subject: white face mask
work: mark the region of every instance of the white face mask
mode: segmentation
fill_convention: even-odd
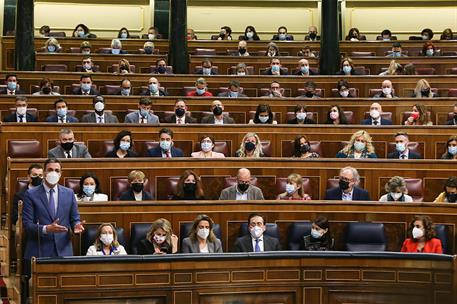
[[[94,107],[96,111],[101,112],[103,111],[105,106],[104,103],[99,101],[99,102],[96,103]]]
[[[294,185],[292,184],[286,184],[286,191],[289,195],[294,193],[295,191],[296,190]]]
[[[412,231],[412,235],[414,239],[418,239],[422,237],[424,235],[424,231],[422,229],[415,227],[414,227]]]
[[[386,87],[382,89],[382,91],[384,94],[385,95],[391,95],[392,91],[393,90],[389,87]]]
[[[302,112],[298,112],[296,115],[297,119],[300,120],[305,120],[307,115],[307,114]]]
[[[376,119],[380,117],[380,112],[376,110],[371,110],[370,112],[370,116],[374,119]]]
[[[162,236],[154,234],[154,238],[153,236],[154,241],[158,244],[161,244],[165,242],[166,238],[166,236]]]
[[[17,114],[21,115],[25,115],[27,111],[27,107],[17,107],[16,110]]]
[[[106,246],[107,246],[111,245],[114,239],[114,238],[113,234],[108,233],[104,233],[100,235],[100,241]]]
[[[50,171],[52,172],[47,173],[45,178],[48,183],[53,186],[57,184],[59,182],[61,175],[58,173],[54,171]]]
[[[400,198],[403,194],[404,193],[391,192],[390,194],[394,200],[396,200],[400,199]]]
[[[244,76],[247,74],[244,72],[237,72],[237,75],[240,76]]]
[[[311,236],[316,239],[318,239],[322,237],[322,235],[318,230],[314,229],[312,229],[311,232]]]
[[[347,90],[342,90],[344,91],[340,91],[340,95],[343,97],[348,97],[349,95],[349,91]]]
[[[202,239],[207,239],[209,235],[210,231],[209,229],[204,228],[202,229],[198,229],[197,234],[198,237]]]
[[[257,239],[261,237],[263,233],[264,230],[260,227],[256,226],[250,230],[250,233],[253,238]]]

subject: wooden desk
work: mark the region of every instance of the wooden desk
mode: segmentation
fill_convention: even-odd
[[[197,256],[179,255],[163,257],[157,256],[71,258],[59,259],[39,259],[33,261],[32,292],[33,298],[38,304],[51,303],[96,303],[108,301],[114,304],[132,302],[141,304],[150,303],[184,303],[207,304],[237,303],[332,304],[353,302],[398,304],[412,301],[419,304],[448,304],[455,303],[456,296],[455,277],[456,266],[452,256],[428,256],[413,254],[369,254],[321,253],[316,255],[311,253],[295,252],[291,254],[252,254]]]
[[[286,89],[292,97],[303,95],[297,91],[304,87],[305,78],[296,76],[280,76],[278,77],[257,75],[240,77],[223,75],[206,77],[210,91],[217,94],[219,87],[227,87],[230,81],[234,79],[239,80],[243,88],[256,89],[258,93],[261,88],[269,88],[272,81],[278,81],[282,87]],[[19,84],[27,93],[30,92],[33,85],[38,85],[43,77],[47,77],[53,80],[54,84],[60,86],[61,93],[65,92],[70,94],[71,84],[79,84],[80,77],[80,73],[36,72],[16,72]],[[456,87],[457,75],[433,76],[426,77],[422,76],[389,76],[397,95],[402,96],[410,97],[412,92],[415,87],[418,80],[424,78],[430,82],[433,88],[442,89],[447,95],[447,89]],[[170,96],[183,96],[184,92],[183,87],[193,87],[197,78],[197,75],[171,75],[157,76],[161,86],[165,87]],[[359,89],[359,97],[368,97],[369,89],[379,89],[385,77],[381,76],[352,76],[348,79],[350,86]],[[104,86],[107,85],[119,85],[124,76],[110,73],[95,73],[92,75],[94,84],[101,89],[102,94],[106,92]],[[336,76],[315,76],[305,79],[314,81],[320,89],[324,89],[324,97],[330,97],[332,89],[335,88],[337,83],[342,77]],[[140,91],[140,87],[146,87],[150,77],[155,75],[145,74],[130,74],[129,77],[136,95]],[[0,73],[0,77],[4,77],[6,73]],[[252,89],[248,94],[252,95]],[[249,97],[257,97],[257,94]]]

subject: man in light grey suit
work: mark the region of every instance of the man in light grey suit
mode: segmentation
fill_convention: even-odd
[[[242,93],[242,89],[240,86],[240,82],[236,80],[231,80],[229,83],[229,90],[226,91],[218,94],[218,97],[237,98],[242,98],[247,97],[246,95]]]
[[[118,123],[118,121],[117,117],[109,113],[105,113],[105,104],[103,96],[99,95],[96,95],[93,100],[93,104],[95,111],[95,112],[90,113],[86,114],[82,117],[81,122],[90,123]]]
[[[261,189],[255,186],[250,184],[251,182],[251,175],[250,171],[246,168],[242,168],[238,170],[237,179],[237,184],[229,187],[225,189],[223,189],[220,195],[219,200],[265,200]]]
[[[60,130],[59,136],[60,144],[54,148],[48,151],[48,157],[51,158],[92,158],[86,146],[82,144],[75,144],[74,141],[75,141],[73,131],[70,129],[65,128]]]
[[[149,98],[145,97],[142,97],[139,101],[138,107],[139,111],[129,113],[125,117],[124,123],[134,123],[159,124],[159,117],[151,113],[152,102]]]
[[[224,107],[221,101],[217,100],[216,100],[212,102],[211,106],[211,110],[214,114],[202,118],[201,123],[206,124],[235,124],[234,118],[230,118],[228,114],[223,114]]]

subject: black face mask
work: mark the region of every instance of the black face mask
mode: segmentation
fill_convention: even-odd
[[[306,97],[312,98],[314,95],[314,93],[310,91],[307,91],[305,94]]]
[[[300,146],[300,150],[301,154],[304,154],[310,152],[310,146],[307,144],[302,145]]]
[[[247,191],[248,187],[249,189],[249,184],[242,183],[238,183],[237,186],[240,191],[243,192]]]
[[[457,120],[457,113],[454,113],[454,119]]]
[[[223,112],[222,108],[218,106],[216,106],[215,108],[214,106],[213,113],[214,115],[218,116],[222,114]]]
[[[66,143],[61,143],[61,147],[66,151],[70,151],[73,147],[74,146],[74,142],[64,142]]]
[[[196,189],[196,184],[194,183],[184,183],[183,188],[184,192],[190,194],[194,194]]]
[[[246,53],[246,49],[244,48],[239,48],[239,53],[241,54],[245,54]]]
[[[185,112],[186,112],[185,109],[181,108],[177,108],[176,110],[175,108],[175,112],[176,116],[180,117],[184,116]]]
[[[446,198],[448,202],[452,202],[455,203],[457,200],[457,193],[446,193]]]
[[[42,183],[43,178],[39,176],[33,176],[32,175],[30,184],[34,187],[41,185]]]
[[[256,146],[255,143],[251,142],[246,142],[245,145],[245,150],[248,151],[252,151],[254,150]]]
[[[316,38],[317,34],[313,32],[312,31],[309,35],[310,39],[314,40]]]
[[[132,183],[131,185],[131,189],[132,188],[134,192],[138,193],[142,191],[144,187],[144,184],[142,183]]]
[[[163,74],[166,72],[166,67],[160,66],[157,68],[158,73]]]
[[[424,90],[421,91],[422,96],[429,96],[430,92],[430,90],[428,89]]]
[[[144,49],[145,53],[148,54],[152,54],[153,53],[153,49],[149,47],[148,47]]]
[[[120,66],[120,71],[124,70],[128,70],[126,66],[122,65],[124,66]]]
[[[52,90],[51,87],[43,87],[42,90],[43,93],[46,94],[50,94]]]
[[[344,180],[339,180],[339,185],[340,189],[344,191],[345,190],[349,189],[349,182]]]

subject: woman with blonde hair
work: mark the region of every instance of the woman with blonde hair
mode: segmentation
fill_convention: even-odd
[[[436,97],[434,93],[431,91],[431,87],[429,83],[426,79],[422,79],[418,80],[415,88],[412,97],[419,98],[431,98]]]
[[[411,114],[404,123],[406,125],[420,125],[429,126],[433,125],[433,124],[425,107],[423,104],[415,104],[412,109],[412,113]]]
[[[127,253],[122,245],[119,244],[118,239],[117,233],[115,229],[112,224],[108,223],[103,223],[97,228],[96,238],[93,245],[90,246],[86,254],[88,256],[111,255],[127,255]]]
[[[385,190],[387,193],[382,196],[379,200],[381,202],[413,202],[412,197],[407,194],[408,192],[406,185],[406,181],[402,177],[398,176],[393,176],[385,185]]]
[[[124,58],[120,60],[118,64],[118,73],[123,74],[127,74],[132,73],[131,70],[130,64],[128,60]]]
[[[50,53],[56,53],[61,51],[62,49],[58,41],[54,38],[50,38],[45,42],[44,46],[45,52]]]
[[[171,223],[167,220],[163,218],[160,218],[153,222],[147,234],[145,239],[141,240],[138,246],[138,254],[142,255],[153,254],[168,254],[177,252],[178,244],[178,237],[173,234]]]
[[[341,150],[337,153],[336,158],[352,158],[356,159],[369,158],[377,158],[374,147],[372,143],[372,139],[368,132],[364,130],[359,130],[352,135],[350,140],[348,144]]]
[[[286,192],[279,194],[276,199],[279,200],[311,200],[310,196],[304,192],[303,183],[303,179],[301,175],[294,173],[292,173],[287,177]]]
[[[403,75],[404,71],[403,66],[395,61],[396,60],[392,60],[389,65],[388,69],[385,71],[380,73],[379,75]]]
[[[223,253],[222,246],[220,239],[218,239],[214,233],[214,221],[208,216],[203,214],[197,216],[193,223],[189,236],[183,239],[182,248],[181,253]]]
[[[236,157],[256,158],[265,156],[264,155],[262,150],[262,146],[259,138],[257,134],[252,132],[248,132],[242,139],[240,147],[236,153]]]

